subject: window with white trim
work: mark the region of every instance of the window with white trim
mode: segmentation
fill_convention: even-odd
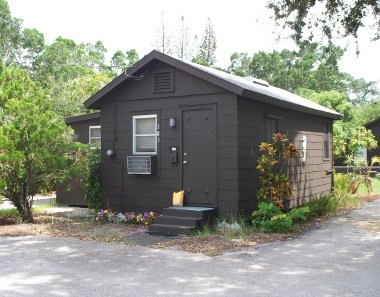
[[[142,155],[153,155],[157,154],[157,117],[156,113],[151,115],[143,115],[133,116],[133,154]]]
[[[96,145],[100,147],[101,145],[101,126],[89,126],[89,144],[92,145]]]

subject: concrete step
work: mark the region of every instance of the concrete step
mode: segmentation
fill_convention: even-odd
[[[154,223],[154,224],[148,226],[148,232],[149,234],[160,235],[164,235],[168,236],[173,235],[179,235],[181,234],[186,235],[190,234],[192,230],[196,230],[195,229],[194,227],[186,226],[175,225],[161,224]]]
[[[215,216],[216,212],[215,208],[199,207],[191,207],[186,206],[182,207],[170,207],[163,209],[163,216],[189,217],[204,219],[208,220]]]
[[[155,223],[160,224],[170,225],[187,226],[191,227],[196,228],[200,227],[203,219],[202,218],[184,217],[174,216],[162,215],[164,216],[157,217]]]
[[[182,207],[171,207],[163,209],[163,214],[156,219],[155,223],[148,227],[148,232],[152,234],[166,235],[170,235],[189,234],[193,230],[200,228],[204,224],[209,222],[215,217],[216,213],[216,209],[212,208],[204,207],[199,207],[186,206]]]

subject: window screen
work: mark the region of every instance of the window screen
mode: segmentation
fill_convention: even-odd
[[[94,145],[101,146],[101,126],[89,126],[89,144]]]
[[[157,115],[144,115],[140,116],[133,116],[133,154],[157,154]]]

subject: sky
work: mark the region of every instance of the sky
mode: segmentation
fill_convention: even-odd
[[[50,44],[59,36],[72,39],[76,42],[91,43],[101,40],[107,49],[110,57],[118,49],[125,51],[134,48],[139,54],[140,58],[148,53],[154,48],[155,36],[163,11],[167,20],[169,30],[174,37],[183,15],[185,19],[185,23],[189,28],[192,41],[196,34],[200,41],[205,29],[207,18],[211,19],[217,37],[216,66],[228,67],[230,55],[234,52],[247,52],[251,57],[255,52],[262,51],[270,52],[274,50],[291,49],[296,49],[294,44],[288,37],[289,33],[275,27],[274,22],[270,17],[271,13],[265,6],[267,0],[236,0],[230,1],[194,0],[190,1],[170,0],[143,0],[137,1],[113,0],[8,0],[12,16],[22,19],[24,28],[35,28],[44,34],[46,43]],[[370,42],[369,30],[365,29],[359,32],[360,36],[359,43],[360,53],[357,57],[355,53],[356,48],[353,40],[340,40],[336,42],[342,46],[349,46],[340,65],[341,70],[352,74],[357,78],[363,77],[367,80],[380,81],[380,41]],[[279,33],[281,38],[276,40]]]

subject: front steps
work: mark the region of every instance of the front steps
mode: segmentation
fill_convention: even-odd
[[[216,208],[200,207],[195,207],[185,206],[183,207],[171,207],[163,209],[163,213],[162,216],[156,218],[156,222],[148,227],[148,231],[150,234],[169,235],[189,234],[192,231],[200,228],[204,224],[211,221],[215,217],[216,213]]]

